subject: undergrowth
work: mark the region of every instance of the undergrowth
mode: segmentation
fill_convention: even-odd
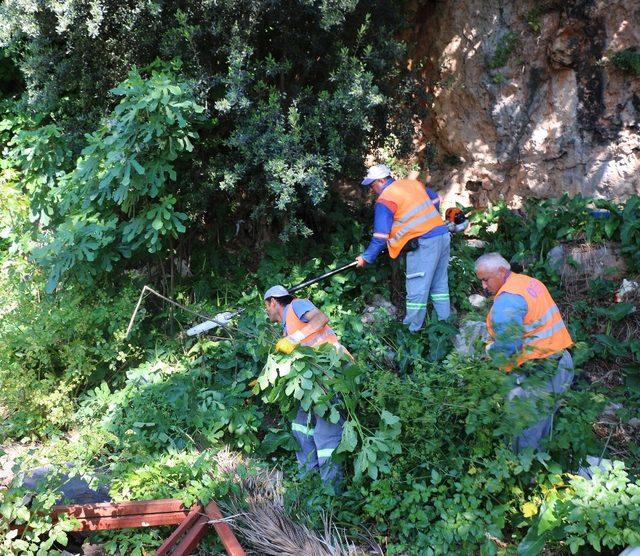
[[[615,367],[622,379],[619,386],[607,387],[578,372],[575,389],[565,395],[543,452],[514,454],[509,447],[513,434],[537,416],[537,405],[506,406],[503,399],[513,380],[484,359],[463,357],[451,352],[452,337],[462,319],[483,317],[466,299],[479,289],[473,274],[473,260],[483,251],[469,246],[463,237],[454,237],[450,284],[458,321],[434,323],[418,335],[411,335],[382,309],[376,309],[374,323],[362,324],[363,309],[378,295],[389,296],[389,267],[383,262],[362,274],[351,271],[304,291],[329,316],[333,327],[357,360],[349,372],[326,350],[302,350],[289,359],[272,352],[280,331],[267,323],[259,293],[277,281],[289,285],[355,257],[359,225],[342,227],[316,246],[311,260],[305,243],[270,244],[250,273],[234,264],[231,251],[209,266],[209,275],[183,278],[175,295],[188,304],[195,289],[201,302],[193,306],[210,313],[233,308],[245,309],[231,327],[196,339],[179,334],[193,318],[147,297],[129,338],[124,334],[145,274],[131,271],[118,283],[105,282],[91,290],[73,286],[47,296],[42,272],[15,254],[5,252],[1,286],[3,314],[0,329],[3,443],[39,440],[39,449],[21,462],[24,471],[46,460],[60,469],[106,483],[114,500],[180,497],[187,506],[196,500],[223,499],[237,486],[217,469],[215,457],[225,447],[247,454],[255,467],[276,465],[285,470],[286,505],[303,511],[315,526],[322,527],[319,507],[331,512],[337,525],[355,537],[366,529],[389,554],[510,553],[536,554],[545,545],[574,552],[585,547],[621,547],[638,537],[636,509],[638,461],[637,440],[619,441],[619,434],[638,413],[638,342],[617,332],[634,317],[630,306],[611,302],[617,283],[604,277],[592,283],[566,313],[579,368]],[[635,196],[623,206],[598,202],[609,211],[607,218],[595,218],[587,198],[566,198],[529,203],[517,213],[502,205],[472,215],[471,233],[486,242],[484,250],[498,250],[549,285],[560,305],[571,295],[560,277],[545,264],[547,252],[559,242],[619,243],[630,270],[638,271],[637,246],[640,241],[640,204]],[[349,419],[339,458],[348,475],[341,493],[334,495],[314,477],[296,478],[290,424],[299,400],[308,403],[311,408],[331,416],[337,410]],[[54,525],[46,516],[62,478],[53,475],[27,507],[19,472],[0,499],[5,550],[32,553],[65,545],[69,524]],[[96,535],[111,553],[132,553],[157,547],[166,535],[163,529],[145,532],[129,531]],[[591,482],[574,476],[586,455],[621,460]],[[615,423],[596,426],[603,409],[613,401],[622,405]],[[18,537],[8,531],[9,520],[33,525]],[[344,395],[339,403],[322,392],[327,385]],[[599,501],[598,512],[583,504],[585,498]],[[195,255],[209,261],[206,250]]]

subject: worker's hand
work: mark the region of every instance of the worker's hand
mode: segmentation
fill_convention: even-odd
[[[365,259],[361,256],[357,256],[355,260],[357,263],[357,268],[364,268],[366,264],[367,264]]]
[[[287,337],[279,339],[275,346],[276,351],[286,354],[290,354],[294,351],[298,344]]]

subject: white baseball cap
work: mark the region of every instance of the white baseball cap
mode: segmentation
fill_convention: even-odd
[[[361,183],[364,186],[368,186],[375,181],[379,179],[385,178],[391,176],[391,171],[388,166],[383,164],[379,164],[369,168],[367,174]]]
[[[276,298],[288,296],[290,295],[286,288],[281,285],[276,285],[271,287],[265,292],[264,297],[264,301],[272,297]]]

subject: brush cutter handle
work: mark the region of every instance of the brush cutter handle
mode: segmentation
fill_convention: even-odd
[[[287,291],[291,294],[310,285],[326,279],[334,275],[345,271],[352,268],[356,267],[357,263],[358,262],[355,261],[336,269],[330,271],[317,277],[303,282],[287,289]]]

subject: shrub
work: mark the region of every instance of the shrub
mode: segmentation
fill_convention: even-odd
[[[499,41],[493,54],[489,60],[488,65],[489,69],[497,69],[506,65],[510,56],[514,51],[517,46],[519,41],[518,37],[514,32],[510,31],[503,36]]]
[[[610,59],[612,64],[620,70],[640,75],[640,50],[636,47],[630,47],[623,50],[618,51],[613,54]]]

